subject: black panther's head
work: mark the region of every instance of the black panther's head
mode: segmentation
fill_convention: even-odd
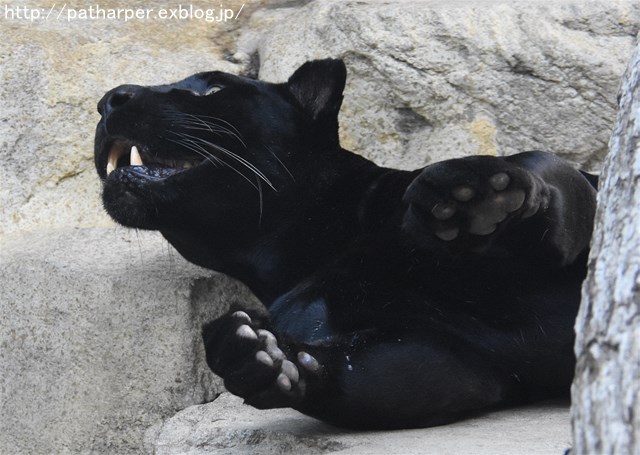
[[[108,92],[99,103],[98,109],[102,117],[97,126],[95,144],[95,161],[98,173],[103,181],[103,203],[109,215],[119,223],[130,227],[158,230],[188,259],[200,265],[229,272],[229,262],[246,263],[239,255],[259,255],[262,269],[272,267],[265,252],[256,253],[256,243],[270,232],[269,246],[283,237],[291,238],[293,231],[301,238],[316,235],[297,228],[295,224],[310,226],[308,219],[322,219],[322,209],[314,209],[323,193],[337,180],[352,170],[350,154],[340,150],[338,139],[338,117],[346,76],[345,66],[340,60],[322,60],[305,63],[285,83],[273,84],[219,72],[200,73],[174,84],[150,87],[123,85]],[[317,220],[315,230],[327,231],[326,222]],[[289,224],[289,232],[282,235],[283,225]],[[314,255],[309,253],[309,261],[313,261]]]
[[[345,81],[345,65],[336,59],[305,63],[285,84],[271,84],[219,72],[200,73],[174,84],[151,87],[124,85],[109,91],[99,103],[98,110],[102,117],[97,126],[95,142],[95,161],[98,173],[104,182],[103,202],[107,212],[118,222],[126,226],[158,230],[179,227],[190,211],[196,211],[198,217],[222,219],[232,217],[239,222],[260,216],[255,207],[266,203],[271,192],[283,192],[292,182],[306,176],[294,174],[315,151],[337,146],[337,117]]]

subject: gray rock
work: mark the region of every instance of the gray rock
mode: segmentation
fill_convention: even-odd
[[[403,1],[384,2],[328,0],[308,3],[305,7],[256,12],[239,45],[246,53],[259,52],[261,59],[260,74],[264,79],[282,81],[301,63],[311,58],[340,57],[346,61],[349,74],[341,120],[341,137],[344,146],[374,159],[378,164],[414,168],[445,158],[475,154],[505,155],[535,149],[555,152],[590,169],[598,169],[606,150],[614,119],[617,88],[640,26],[640,3],[633,0],[598,0],[587,2],[568,0],[523,2],[519,1],[482,0],[473,2]]]
[[[211,400],[221,389],[220,381],[205,366],[200,331],[201,324],[227,311],[228,304],[254,302],[247,290],[237,282],[189,264],[176,254],[158,234],[116,229],[70,229],[3,238],[0,244],[0,366],[0,453],[42,453],[81,452],[113,453],[140,452],[145,429],[186,407]]]
[[[502,411],[444,426],[425,429],[384,432],[351,432],[335,428],[290,410],[259,411],[243,404],[241,399],[226,393],[211,403],[188,408],[147,434],[147,442],[156,455],[186,454],[191,455],[223,454],[227,455],[308,454],[334,453],[360,455],[398,454],[413,455],[436,454],[441,455],[466,453],[475,455],[560,454],[570,446],[571,436],[568,404],[550,402],[513,410]]]
[[[576,373],[572,388],[572,420],[574,431],[574,453],[640,454],[640,351],[640,229],[640,120],[640,43],[632,56],[621,86],[619,110],[600,184],[595,222],[596,226],[591,245],[588,273],[583,285],[581,307],[576,320]]]

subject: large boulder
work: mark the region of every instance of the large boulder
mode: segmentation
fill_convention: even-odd
[[[640,232],[640,126],[640,42],[630,62],[621,86],[618,118],[610,142],[610,151],[605,163],[601,178],[588,273],[583,285],[581,307],[576,320],[576,373],[572,389],[573,404],[574,454],[592,453],[638,454],[640,450]]]
[[[373,158],[378,164],[408,168],[420,167],[435,160],[473,154],[507,155],[526,150],[544,150],[554,152],[591,170],[597,170],[606,150],[615,115],[617,88],[640,27],[640,3],[633,0],[597,0],[586,2],[571,0],[516,2],[481,0],[472,2],[400,1],[387,2],[326,0],[295,9],[257,11],[238,44],[245,53],[258,52],[261,60],[260,76],[269,80],[285,80],[294,68],[306,60],[330,56],[343,58],[347,63],[349,74],[341,120],[342,145]]]
[[[146,429],[184,408],[212,400],[221,389],[221,384],[205,365],[200,329],[202,323],[220,315],[231,304],[246,305],[254,300],[244,287],[224,276],[193,266],[178,256],[158,234],[115,229],[66,229],[0,239],[0,366],[0,453],[115,453],[140,452]]]

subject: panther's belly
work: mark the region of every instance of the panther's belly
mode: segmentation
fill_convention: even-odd
[[[329,311],[327,303],[325,299],[320,297],[315,298],[309,301],[296,295],[296,292],[290,292],[276,300],[270,308],[271,321],[276,329],[282,334],[298,341],[313,342],[329,338],[335,333],[329,319]]]

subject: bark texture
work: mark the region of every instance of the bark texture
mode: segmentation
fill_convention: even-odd
[[[577,366],[572,392],[572,411],[574,442],[573,454],[640,454],[640,46],[637,46],[623,80],[620,93],[618,117],[609,145],[610,150],[602,173],[588,275],[583,286],[583,303],[576,322],[576,344]]]

